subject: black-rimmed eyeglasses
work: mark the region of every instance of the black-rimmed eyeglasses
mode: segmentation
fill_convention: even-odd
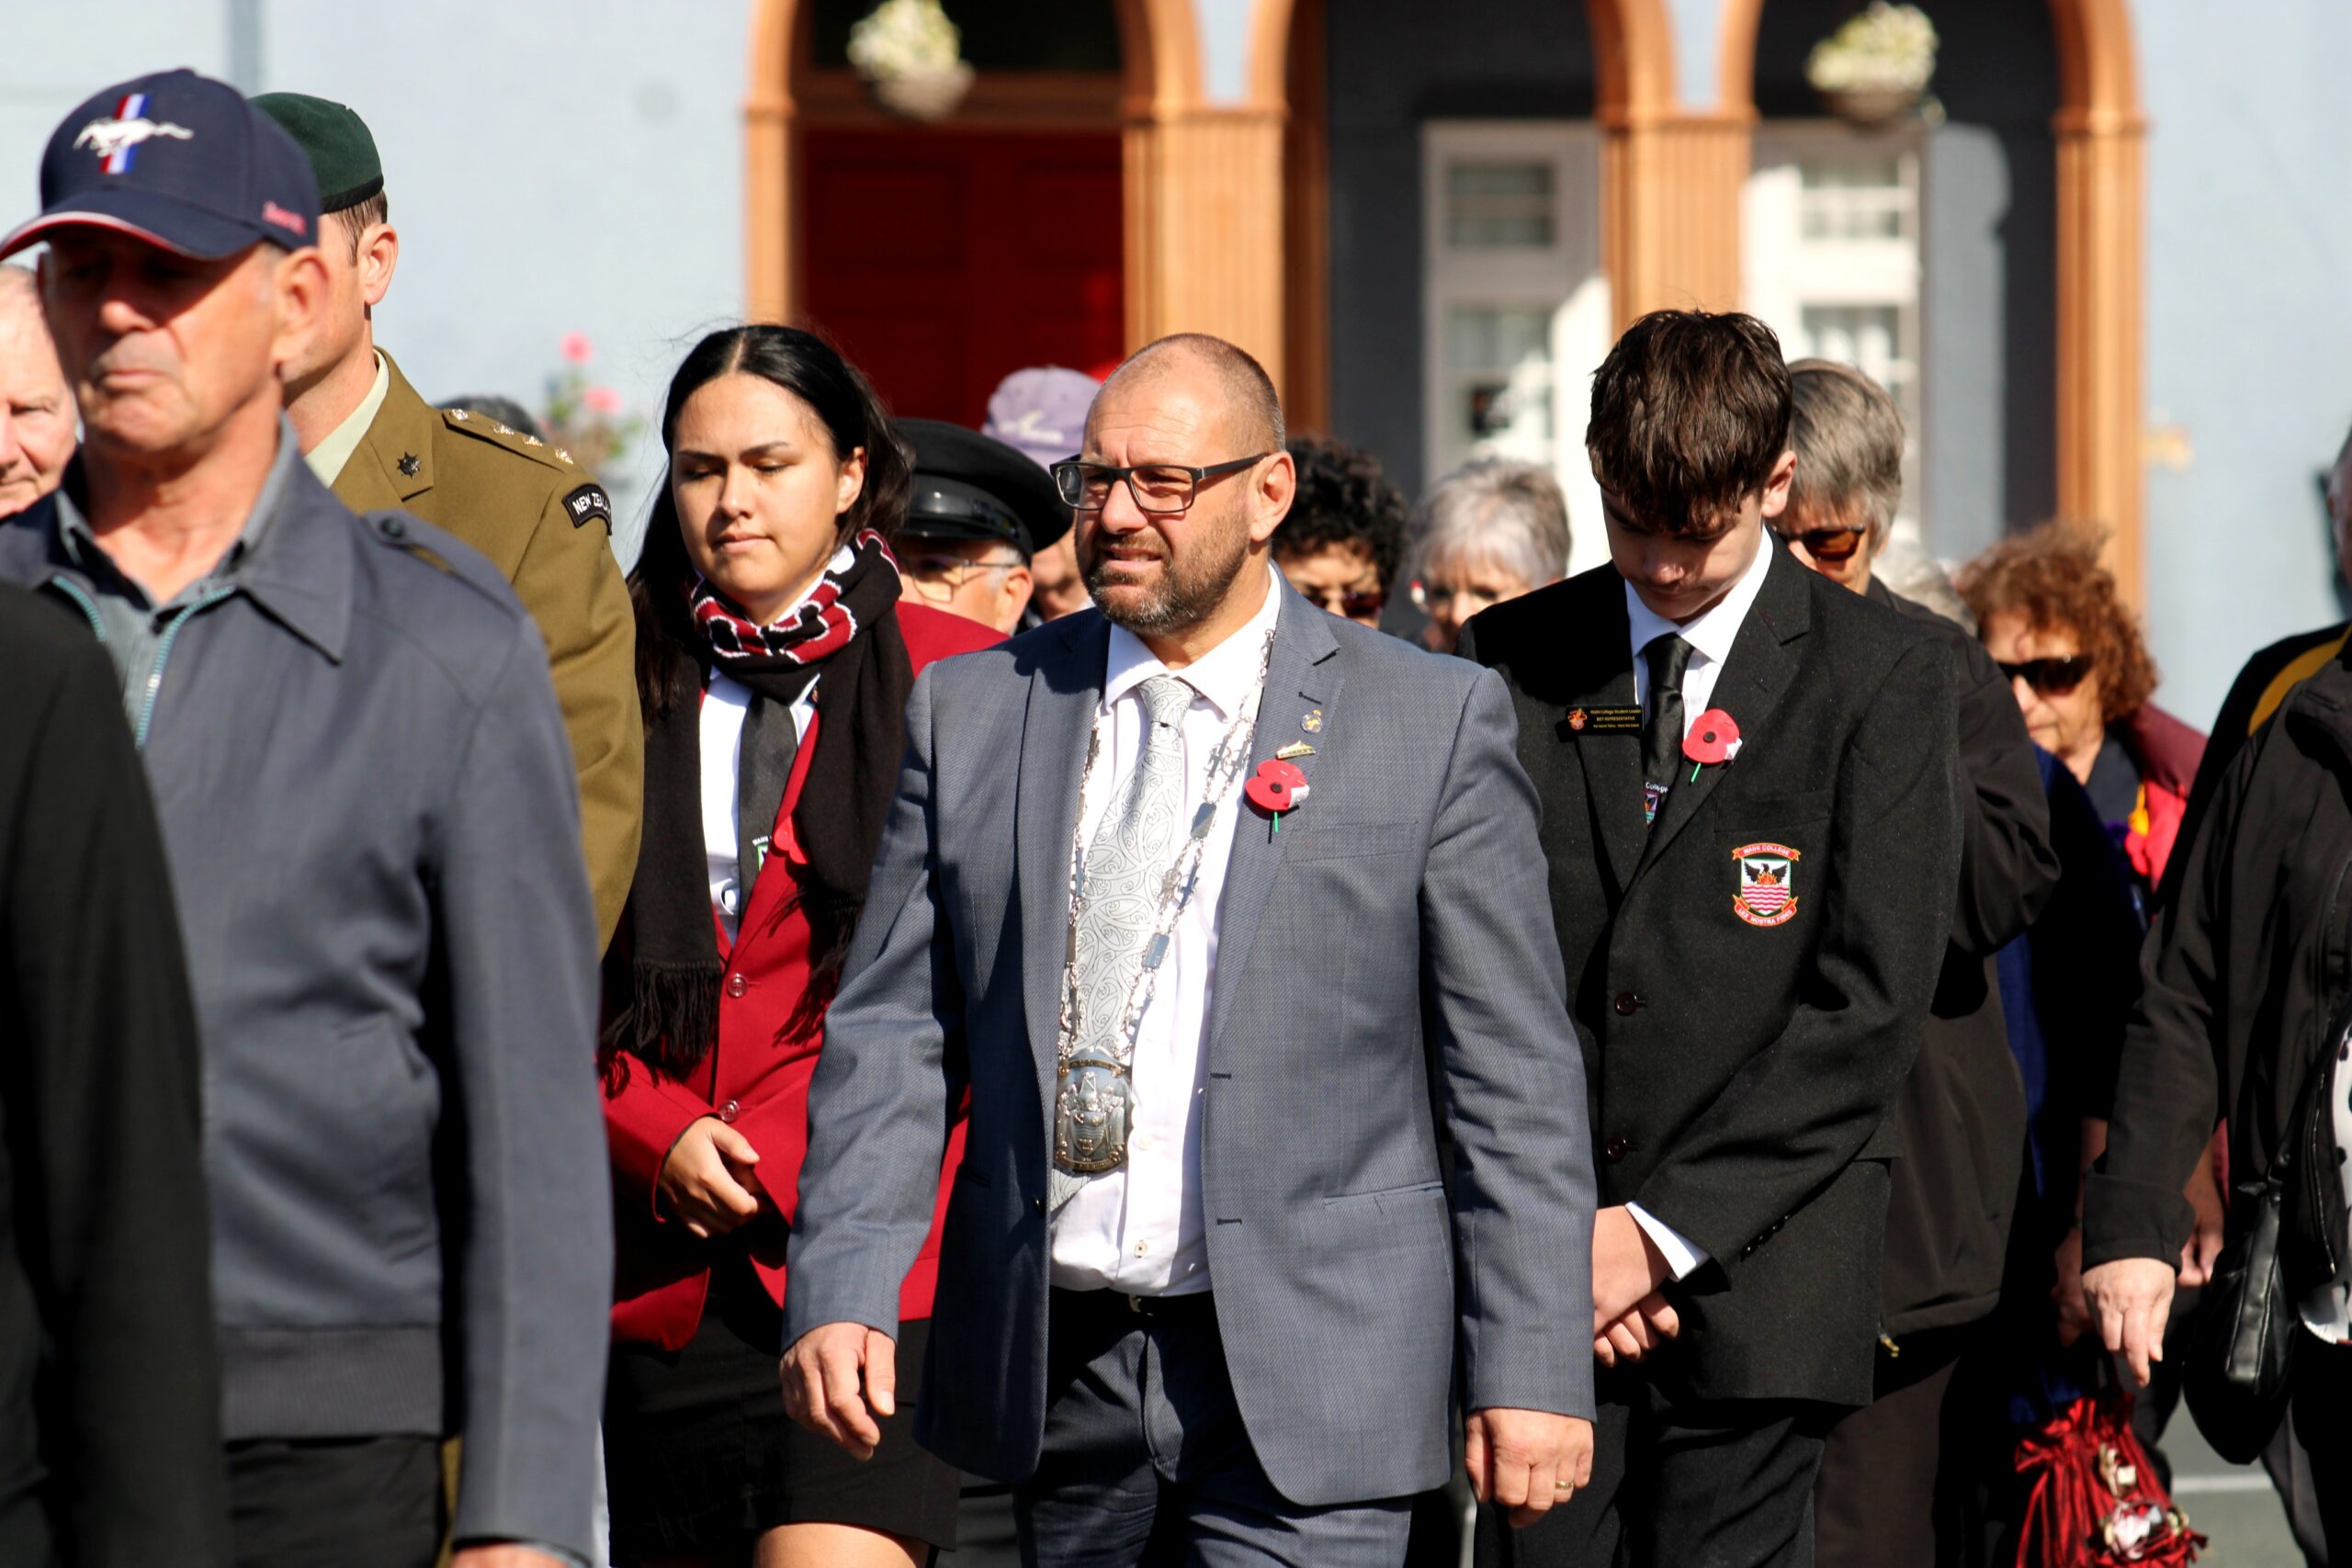
[[[1053,465],[1051,472],[1062,502],[1079,511],[1099,510],[1108,502],[1113,485],[1124,479],[1138,510],[1146,513],[1178,514],[1191,508],[1201,487],[1216,479],[1248,468],[1273,454],[1264,453],[1206,467],[1158,463],[1122,467],[1071,459]]]

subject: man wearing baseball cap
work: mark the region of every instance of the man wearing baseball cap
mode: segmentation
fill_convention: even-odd
[[[388,294],[401,254],[400,233],[390,223],[384,173],[372,132],[352,107],[308,94],[271,93],[252,101],[286,130],[310,161],[322,194],[321,256],[330,282],[321,330],[285,369],[288,411],[313,473],[354,511],[398,508],[444,528],[487,556],[531,613],[545,643],[575,758],[588,864],[602,939],[616,929],[636,867],[642,813],[643,728],[635,683],[634,624],[626,585],[610,547],[611,503],[605,491],[562,448],[492,415],[432,407],[377,343],[371,311]]]
[[[461,1427],[467,1439],[455,1568],[536,1568],[584,1561],[612,1259],[594,1068],[596,941],[567,742],[537,632],[498,573],[464,544],[397,511],[355,515],[312,477],[283,411],[282,377],[318,330],[330,283],[318,249],[319,193],[300,149],[230,86],[181,70],[113,86],[71,113],[50,140],[40,172],[41,213],[0,241],[0,257],[40,242],[42,301],[85,432],[62,488],[0,525],[0,572],[82,618],[113,661],[155,797],[167,865],[197,1000],[232,1544],[239,1568],[424,1568],[441,1540],[439,1438]]]

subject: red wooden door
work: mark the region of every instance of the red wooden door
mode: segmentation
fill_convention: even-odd
[[[803,134],[807,181],[802,209],[806,315],[865,370],[895,412],[979,425],[989,393],[1006,373],[1052,363],[1088,370],[1118,357],[1124,347],[1122,149],[1117,132],[1044,133],[891,130],[809,130]]]

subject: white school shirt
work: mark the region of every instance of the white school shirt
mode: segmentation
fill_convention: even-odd
[[[1649,610],[1629,581],[1623,586],[1628,613],[1637,703],[1648,713],[1650,677],[1644,651],[1657,637],[1679,634],[1694,650],[1680,685],[1688,729],[1709,708],[1715,683],[1770,568],[1774,546],[1771,530],[1763,527],[1761,542],[1748,569],[1713,607],[1680,626]],[[1705,1252],[1635,1203],[1628,1203],[1629,1213],[1660,1249],[1676,1280],[1684,1279],[1707,1260]]]
[[[711,899],[731,943],[736,934],[744,899],[740,888],[736,814],[741,739],[752,692],[722,672],[714,671],[699,709],[701,805]],[[813,680],[790,708],[799,742],[805,743],[815,713]]]
[[[1126,1164],[1089,1179],[1053,1221],[1050,1238],[1051,1280],[1058,1288],[1160,1295],[1188,1294],[1210,1289],[1201,1190],[1201,1117],[1219,908],[1242,797],[1238,781],[1226,795],[1204,848],[1195,886],[1176,925],[1136,1039],[1130,1069],[1135,1102]],[[1207,792],[1209,758],[1259,682],[1267,635],[1276,626],[1281,599],[1269,566],[1266,601],[1251,621],[1182,671],[1170,671],[1134,634],[1114,626],[1110,632],[1103,691],[1094,719],[1102,745],[1086,791],[1078,835],[1087,844],[1143,753],[1147,720],[1137,688],[1151,677],[1171,673],[1193,688],[1193,697],[1180,723],[1183,766],[1182,821],[1188,823]]]

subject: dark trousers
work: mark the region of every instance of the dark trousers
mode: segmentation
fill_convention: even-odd
[[[1264,1474],[1242,1424],[1210,1298],[1200,1294],[1136,1310],[1124,1294],[1056,1291],[1049,1310],[1047,1412],[1039,1467],[1014,1493],[1023,1568],[1254,1567],[1265,1566],[1394,1568],[1403,1561],[1409,1521],[1409,1497],[1328,1507],[1304,1507],[1280,1495]]]
[[[389,1436],[334,1439],[257,1439],[229,1443],[226,1448],[234,1568],[432,1568],[444,1533],[440,1441],[431,1437]]]
[[[2312,1492],[2330,1562],[2352,1562],[2352,1348],[2326,1344],[2306,1334],[2296,1345],[2290,1375],[2293,1424],[2309,1459],[2313,1484]]]
[[[1816,1562],[1820,1568],[1879,1568],[1891,1563],[1926,1568],[1960,1562],[1964,1546],[1955,1488],[1943,1462],[1954,1401],[1948,1400],[1956,1367],[1973,1335],[1971,1326],[1906,1336],[1893,1355],[1881,1344],[1875,1371],[1877,1396],[1871,1404],[1847,1414],[1828,1434],[1815,1494]]]
[[[1787,1400],[1675,1404],[1644,1376],[1602,1372],[1591,1483],[1532,1527],[1516,1531],[1492,1506],[1480,1509],[1476,1556],[1480,1568],[1809,1568],[1814,1562],[1811,1497],[1826,1433],[1841,1408]]]

